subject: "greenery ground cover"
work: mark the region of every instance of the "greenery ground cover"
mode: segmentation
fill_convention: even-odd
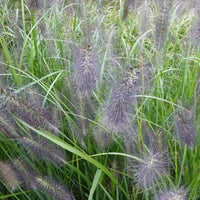
[[[199,74],[200,56],[200,4],[198,0],[185,1],[181,0],[118,0],[114,1],[76,0],[26,0],[0,0],[0,7],[0,193],[0,199],[9,199],[28,200],[42,199],[69,200],[73,199],[106,200],[200,200],[200,147],[199,143],[200,121],[200,78]]]

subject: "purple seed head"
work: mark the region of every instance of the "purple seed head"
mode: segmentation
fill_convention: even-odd
[[[97,60],[97,56],[95,55],[94,51],[92,51],[91,47],[88,46],[87,48],[79,48],[77,49],[75,54],[74,65],[75,71],[72,76],[72,80],[75,87],[76,92],[81,96],[86,97],[90,96],[98,81],[99,77]]]
[[[142,34],[143,34],[149,30],[151,26],[150,18],[151,16],[150,17],[151,13],[151,10],[149,6],[148,5],[144,5],[142,8],[142,10],[140,12],[139,28],[139,33]]]
[[[135,93],[136,89],[135,87],[136,83],[136,76],[132,77],[132,74],[126,72],[121,83],[120,82],[119,86],[114,88],[112,92],[110,101],[106,106],[104,110],[103,123],[106,127],[115,132],[126,131],[130,126],[131,117],[130,119],[131,112],[131,104],[132,104],[134,100],[133,95]]]
[[[29,0],[28,3],[28,7],[34,10],[41,9],[43,8],[44,4],[44,0]]]
[[[46,193],[54,199],[57,200],[73,200],[73,196],[72,193],[67,190],[64,186],[60,185],[57,181],[53,180],[53,181],[48,179],[47,177],[43,177],[37,176],[33,179],[35,179],[35,188],[42,191],[42,192]]]
[[[167,153],[165,152],[150,152],[152,151],[143,154],[142,161],[137,164],[135,177],[138,184],[139,185],[145,188],[151,187],[152,186],[157,183],[157,182],[160,178],[165,176],[168,170],[168,160],[165,154]]]
[[[12,190],[16,190],[17,188],[21,183],[19,177],[18,179],[18,175],[14,169],[12,164],[3,162],[1,160],[0,165],[0,176],[2,180],[5,184],[8,187]]]
[[[59,148],[54,146],[48,141],[42,138],[33,137],[33,136],[31,137],[23,137],[19,139],[22,144],[29,149],[41,160],[48,160],[48,161],[57,163],[61,164],[65,164],[65,157],[62,150]]]
[[[58,132],[57,131],[57,130],[53,125],[51,121],[51,114],[46,112],[45,110],[40,107],[30,103],[24,98],[22,98],[17,95],[10,92],[10,91],[0,89],[0,101],[1,99],[3,109],[10,113],[15,115],[23,121],[30,125],[31,126],[37,129],[42,129],[50,131],[54,133]]]
[[[161,50],[166,39],[169,23],[170,14],[170,10],[172,6],[172,0],[158,0],[158,7],[159,11],[158,16],[156,20],[155,31],[155,41],[157,49],[157,50]]]
[[[199,17],[191,29],[190,34],[190,42],[195,46],[200,46],[200,17]],[[200,8],[199,11],[200,13]]]
[[[18,128],[18,127],[14,120],[9,119],[9,116],[7,112],[5,111],[7,110],[1,109],[0,112],[0,133],[1,131],[4,135],[10,139],[16,138],[19,137]]]
[[[34,187],[33,181],[35,176],[35,173],[31,167],[25,163],[20,159],[15,159],[13,163],[13,168],[17,174],[20,181],[22,183],[26,186],[27,189],[30,189]]]
[[[182,186],[181,188],[174,190],[175,189],[171,189],[164,191],[160,192],[156,198],[154,199],[157,200],[187,200],[187,194],[184,188]]]
[[[194,122],[194,115],[193,111],[184,111],[177,109],[175,113],[175,123],[178,135],[180,142],[188,146],[189,147],[193,147],[195,144],[196,139],[196,135],[197,131],[196,130],[196,126]]]

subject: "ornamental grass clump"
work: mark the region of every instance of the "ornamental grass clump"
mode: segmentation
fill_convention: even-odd
[[[187,200],[187,195],[186,190],[182,187],[178,189],[171,189],[164,191],[160,192],[154,200]]]
[[[52,198],[56,200],[72,200],[74,199],[72,193],[67,190],[66,188],[56,181],[55,180],[51,180],[47,177],[36,176],[34,179],[36,189],[39,190],[40,190],[46,194],[47,194]]]

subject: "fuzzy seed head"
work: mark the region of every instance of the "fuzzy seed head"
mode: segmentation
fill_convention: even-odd
[[[139,33],[142,34],[143,34],[150,29],[151,25],[150,18],[151,10],[149,6],[148,5],[144,5],[144,6],[141,11],[140,14]]]
[[[182,186],[180,189],[176,190],[170,189],[166,191],[161,192],[155,199],[156,200],[187,200],[187,195],[185,190]]]
[[[10,139],[12,138],[16,138],[19,137],[18,131],[17,128],[18,128],[15,122],[9,119],[8,113],[6,113],[6,110],[2,110],[1,108],[0,115],[0,130],[4,135]]]
[[[67,191],[66,188],[61,185],[55,181],[50,180],[46,177],[41,177],[37,176],[39,177],[35,177],[35,183],[36,183],[35,187],[40,190],[44,192],[44,193],[48,193],[49,196],[53,197],[53,199],[58,200],[73,200],[73,194],[72,196],[71,192]]]
[[[173,1],[169,0],[158,0],[158,4],[159,12],[158,16],[156,20],[155,31],[155,41],[157,49],[157,50],[161,50],[163,47],[164,42],[166,39],[168,29],[170,14],[170,10],[172,5],[171,2]]]
[[[136,84],[136,77],[134,76],[135,77],[130,76],[130,74],[126,73],[121,83],[118,88],[114,88],[111,95],[111,99],[108,105],[105,107],[103,119],[103,123],[106,127],[115,132],[118,132],[126,130],[130,127],[130,116],[131,104],[133,103],[134,99],[133,100],[133,95],[136,90],[135,86]]]
[[[190,32],[190,42],[195,46],[200,46],[200,16],[199,18],[195,23],[192,28]],[[199,11],[200,13],[200,8]]]
[[[34,180],[35,173],[31,167],[30,169],[30,166],[23,162],[22,161],[21,159],[15,159],[13,163],[13,167],[16,172],[21,183],[24,183],[27,189],[30,189],[34,187],[33,179]]]
[[[197,131],[196,130],[196,126],[194,122],[194,113],[192,111],[186,112],[179,110],[177,110],[175,114],[175,123],[178,134],[178,136],[180,140],[180,142],[188,146],[189,147],[193,147],[195,144],[196,139],[196,135]]]
[[[97,57],[90,47],[86,48],[79,48],[76,50],[74,64],[75,71],[72,78],[73,79],[73,83],[75,86],[76,92],[80,95],[84,97],[86,97],[90,96],[94,88],[98,81],[99,77],[97,62]]]
[[[51,114],[46,112],[45,110],[38,106],[32,104],[25,100],[27,99],[23,98],[22,98],[14,94],[13,94],[9,91],[0,89],[0,100],[1,102],[0,107],[1,107],[8,112],[11,113],[15,115],[23,121],[30,125],[31,126],[37,129],[42,129],[51,131],[51,132],[55,133],[58,131],[57,130],[53,125],[51,121]]]
[[[65,162],[65,158],[63,153],[60,148],[58,148],[49,143],[48,141],[42,138],[33,137],[33,136],[31,137],[24,137],[20,138],[20,140],[24,146],[25,146],[31,150],[39,159],[44,160],[48,160],[51,162],[59,163],[60,164],[64,164]]]
[[[8,187],[12,190],[16,190],[17,188],[17,186],[19,186],[21,182],[20,181],[18,177],[18,175],[14,169],[12,165],[13,164],[2,162],[0,162],[0,176],[3,181],[6,185]]]
[[[146,153],[142,159],[143,161],[140,162],[137,166],[136,171],[136,175],[135,175],[137,183],[141,186],[145,188],[151,187],[152,186],[162,177],[167,173],[168,165],[168,161],[166,157],[164,152],[158,152],[154,153],[152,152],[148,152],[150,153]]]

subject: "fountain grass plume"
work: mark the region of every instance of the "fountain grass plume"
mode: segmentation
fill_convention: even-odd
[[[136,169],[135,178],[138,185],[144,188],[148,188],[151,187],[157,183],[157,181],[164,177],[167,174],[168,170],[168,160],[166,156],[166,152],[165,151],[161,152],[157,151],[158,152],[154,152],[150,150],[149,152],[144,152],[141,159],[143,160],[137,164]]]
[[[149,131],[143,135],[143,139],[145,143],[138,149],[138,145],[135,143],[136,146],[129,146],[133,148],[132,149],[128,148],[125,149],[131,154],[139,154],[139,156],[138,157],[142,160],[136,162],[132,159],[128,158],[127,163],[127,173],[132,176],[134,176],[138,187],[147,188],[151,187],[158,183],[161,179],[165,177],[167,174],[169,170],[169,160],[167,154],[167,149],[161,135],[157,135]],[[145,132],[144,130],[143,128],[143,132]]]
[[[36,176],[34,179],[35,179],[35,185],[36,189],[40,190],[45,193],[46,193],[52,198],[56,200],[73,200],[73,196],[71,192],[69,192],[66,188],[56,181],[55,180],[51,180],[47,177]]]
[[[2,109],[0,111],[0,130],[7,138],[11,139],[18,138],[19,136],[18,127],[16,123],[14,122],[15,121],[10,119],[9,113],[6,112],[6,110]]]
[[[99,78],[98,65],[97,57],[92,49],[90,45],[89,45],[85,48],[77,48],[74,54],[74,72],[72,76],[72,81],[76,91],[80,96],[86,97],[90,96],[97,83]]]
[[[196,127],[194,116],[194,112],[192,110],[188,111],[183,111],[179,109],[177,109],[175,113],[174,120],[175,118],[175,124],[178,135],[178,137],[181,143],[188,146],[189,147],[194,147],[196,142],[196,136],[197,132]]]
[[[18,175],[18,177],[21,183],[23,183],[24,186],[28,189],[34,188],[34,184],[33,182],[35,175],[35,173],[31,167],[21,159],[15,159],[13,162],[13,168]]]
[[[8,187],[12,190],[14,191],[15,190],[21,185],[21,182],[18,176],[18,175],[14,169],[12,164],[11,163],[7,163],[2,161],[0,161],[0,175],[1,179],[7,187]]]
[[[163,47],[164,43],[166,40],[169,24],[170,17],[170,13],[172,5],[172,0],[158,0],[158,15],[156,19],[155,32],[155,42],[157,50],[160,51]]]
[[[52,123],[51,120],[52,117],[50,113],[47,113],[45,109],[43,109],[39,106],[30,103],[24,98],[20,97],[17,95],[9,91],[10,90],[1,89],[0,92],[0,99],[2,103],[3,108],[11,114],[13,114],[17,117],[24,121],[28,124],[37,129],[42,129],[50,131],[55,134],[56,134],[58,130],[56,128]]]
[[[178,189],[169,189],[161,192],[157,195],[158,196],[153,199],[155,200],[187,200],[187,195],[186,190],[182,187]]]
[[[30,137],[24,136],[26,137],[21,137],[19,140],[20,142],[41,160],[53,162],[60,164],[65,164],[65,157],[63,152],[62,149],[51,144],[50,142],[43,138],[39,138],[35,136],[28,136]]]
[[[200,45],[200,13],[199,16],[198,18],[192,27],[190,31],[189,38],[190,41],[194,46],[199,47]],[[200,8],[199,11],[200,12]]]
[[[104,109],[103,119],[103,123],[107,128],[116,133],[117,132],[124,131],[130,128],[131,120],[131,105],[133,104],[134,100],[133,94],[134,95],[136,91],[136,81],[137,77],[129,71],[129,67],[128,69],[125,73],[121,82],[118,86],[119,87],[113,87],[113,88],[110,101],[107,104]]]

